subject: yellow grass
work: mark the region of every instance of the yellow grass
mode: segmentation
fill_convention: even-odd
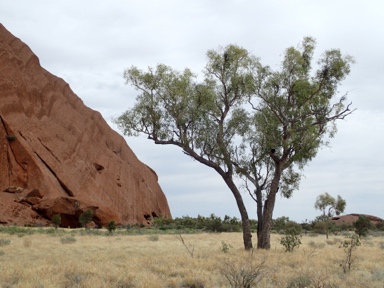
[[[323,235],[315,237],[303,236],[301,247],[292,253],[286,253],[279,243],[281,235],[272,235],[272,249],[268,251],[255,250],[252,254],[243,251],[241,233],[223,233],[219,234],[196,234],[182,235],[185,242],[193,252],[193,259],[180,240],[173,235],[158,235],[158,240],[147,235],[123,236],[99,236],[91,235],[83,236],[77,235],[75,243],[63,244],[60,240],[61,236],[55,236],[40,234],[20,237],[16,235],[0,234],[0,239],[10,239],[10,245],[0,246],[2,253],[0,257],[0,287],[159,287],[231,287],[223,274],[228,273],[238,274],[265,261],[260,272],[264,275],[257,287],[301,287],[288,285],[298,276],[311,279],[312,287],[365,287],[369,288],[384,287],[384,237],[376,237],[363,240],[362,245],[355,252],[356,259],[348,273],[344,274],[340,265],[344,255],[337,242],[342,241],[344,236],[331,236],[328,243]],[[223,241],[229,246],[227,254],[221,251]]]

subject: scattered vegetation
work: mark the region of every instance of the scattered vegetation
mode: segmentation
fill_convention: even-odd
[[[155,234],[151,234],[153,235],[149,235],[148,238],[149,241],[158,241],[159,239],[159,235]]]
[[[220,273],[227,281],[231,287],[238,288],[244,288],[257,287],[258,284],[267,273],[268,269],[265,264],[266,260],[265,259],[260,262],[256,261],[251,251],[248,256],[240,258],[236,257],[231,258],[224,262],[220,264],[219,269]]]
[[[355,228],[355,232],[359,237],[363,237],[367,235],[368,234],[368,230],[372,228],[372,225],[370,219],[364,216],[359,216],[358,220],[353,223],[353,227]]]
[[[60,242],[63,244],[68,244],[76,242],[76,238],[70,235],[68,235],[60,238]]]
[[[115,221],[112,220],[108,222],[107,229],[109,233],[110,234],[111,234],[115,231],[117,227],[116,226]]]
[[[285,236],[280,240],[280,244],[284,246],[286,252],[293,252],[294,248],[298,248],[301,243],[301,235],[299,235],[299,233],[293,226],[292,228],[288,228],[286,231],[286,236]]]
[[[59,214],[55,214],[52,218],[52,222],[54,225],[55,229],[57,229],[61,224],[61,215]]]
[[[223,241],[220,243],[222,244],[220,250],[221,251],[224,253],[227,253],[232,246],[229,244]]]
[[[83,227],[87,229],[88,229],[88,224],[92,221],[93,217],[93,212],[91,210],[87,210],[81,214],[79,218],[79,221],[82,226]]]
[[[349,239],[344,240],[340,246],[341,249],[342,247],[345,253],[341,264],[340,265],[343,269],[344,274],[345,273],[350,270],[352,264],[355,260],[354,253],[353,253],[357,248],[357,247],[361,245],[360,238],[360,237],[356,235],[352,235],[347,238]]]
[[[2,239],[4,238],[0,239],[0,246],[10,245],[8,244],[10,244],[10,240],[8,239]]]
[[[182,230],[162,231],[157,228],[117,227],[116,232],[111,235],[106,229],[81,229],[17,227],[24,230],[7,227],[13,234],[6,233],[5,227],[1,227],[0,239],[10,240],[10,244],[1,247],[0,263],[2,270],[0,277],[0,286],[15,287],[158,287],[303,287],[311,281],[309,287],[322,287],[326,288],[343,287],[359,287],[382,288],[384,274],[382,263],[382,251],[383,236],[372,237],[361,239],[361,246],[352,251],[350,271],[346,260],[349,245],[345,248],[340,244],[351,239],[339,234],[329,238],[333,245],[326,245],[325,237],[309,237],[310,233],[301,237],[302,244],[294,249],[294,253],[284,253],[280,241],[282,236],[276,233],[271,235],[271,250],[267,251],[258,249],[248,252],[243,250],[242,233],[208,233],[200,230],[187,234],[174,234]],[[152,235],[160,235],[161,242],[147,240]],[[341,266],[342,262],[346,263],[346,277]],[[375,245],[365,245],[370,241]],[[33,243],[30,247],[24,243]],[[351,231],[349,235],[357,236]],[[61,259],[58,267],[57,259]]]

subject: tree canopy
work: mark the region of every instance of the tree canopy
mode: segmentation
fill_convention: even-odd
[[[241,177],[245,182],[245,187],[257,203],[258,217],[258,248],[270,248],[269,233],[275,201],[275,196],[279,190],[284,197],[290,197],[299,184],[302,168],[315,157],[320,147],[327,144],[328,140],[335,135],[336,130],[335,121],[344,118],[351,113],[350,104],[346,104],[346,95],[338,97],[337,87],[350,71],[350,65],[354,60],[349,56],[343,56],[338,49],[327,50],[313,68],[313,54],[315,47],[315,39],[306,36],[299,47],[291,47],[286,50],[280,69],[276,71],[269,67],[261,64],[260,60],[243,48],[232,44],[207,52],[207,62],[202,80],[198,80],[197,76],[188,69],[180,72],[162,64],[145,72],[135,67],[127,69],[124,75],[127,84],[133,85],[139,92],[134,106],[118,118],[116,122],[126,135],[134,136],[143,133],[156,144],[167,145],[175,145],[181,148],[185,154],[205,165],[212,168],[220,175],[234,195],[243,223],[244,244],[246,249],[252,249],[252,244],[248,216],[240,191],[244,187],[235,181],[235,177]]]

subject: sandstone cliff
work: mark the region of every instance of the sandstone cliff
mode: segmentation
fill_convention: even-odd
[[[111,220],[124,224],[147,223],[151,218],[156,216],[171,217],[166,198],[159,185],[156,173],[137,159],[122,137],[110,128],[99,113],[85,106],[64,80],[53,75],[41,67],[38,58],[27,45],[10,33],[0,23],[0,206],[0,223],[24,225],[29,224],[48,224],[55,214],[61,213],[62,226],[79,227],[78,218],[83,211],[90,209],[94,212],[94,223],[104,226]]]

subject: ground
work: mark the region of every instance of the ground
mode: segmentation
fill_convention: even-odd
[[[103,235],[79,234],[79,230],[60,230],[56,232],[52,229],[49,234],[32,234],[34,235],[0,233],[0,287],[178,287],[231,287],[228,278],[241,275],[261,272],[256,280],[260,279],[259,285],[250,287],[305,287],[303,286],[288,286],[301,281],[310,281],[313,287],[357,287],[382,288],[384,281],[384,236],[382,232],[362,240],[362,245],[353,252],[354,261],[351,266],[351,270],[344,274],[340,264],[345,257],[343,249],[338,246],[346,237],[345,235],[332,236],[327,240],[324,235],[311,234],[302,236],[302,245],[292,253],[286,253],[280,243],[282,235],[272,234],[272,249],[268,251],[255,250],[251,253],[243,251],[242,233],[222,233],[182,234],[185,246],[177,235],[152,234],[107,236],[106,230]]]

